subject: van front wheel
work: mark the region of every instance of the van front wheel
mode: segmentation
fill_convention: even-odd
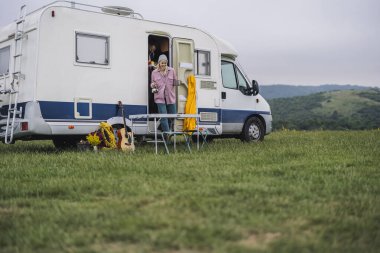
[[[264,134],[264,129],[262,121],[256,117],[252,117],[247,120],[244,126],[241,136],[241,140],[245,142],[254,142],[263,141],[265,133]]]

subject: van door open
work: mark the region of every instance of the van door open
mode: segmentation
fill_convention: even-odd
[[[187,77],[193,73],[194,65],[194,44],[193,40],[189,39],[179,38],[173,38],[173,42],[172,44],[173,48],[172,52],[173,58],[173,67],[177,74],[178,83],[177,92],[177,113],[185,113],[185,108],[188,90],[187,92]],[[177,121],[176,129],[182,129],[183,121]]]
[[[148,37],[147,57],[148,67],[148,81],[147,85],[148,97],[148,110],[149,114],[158,113],[158,109],[154,101],[154,95],[150,86],[151,82],[151,75],[154,69],[156,69],[155,64],[156,66],[159,56],[162,54],[166,55],[169,61],[167,65],[172,66],[172,63],[170,59],[170,42],[169,35],[160,35],[150,34]]]

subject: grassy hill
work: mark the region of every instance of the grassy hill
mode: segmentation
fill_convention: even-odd
[[[269,100],[271,106],[274,122],[274,128],[279,129],[283,128],[304,130],[321,129],[341,130],[346,129],[353,129],[357,130],[364,129],[373,129],[380,128],[380,89],[370,89],[361,91],[339,91],[320,93],[299,97],[285,98],[281,98]]]
[[[316,93],[332,91],[347,90],[365,90],[371,88],[369,87],[354,85],[335,85],[325,84],[327,85],[311,86],[306,86],[284,85],[264,85],[260,86],[260,93],[265,99],[283,98],[299,96],[304,96]]]

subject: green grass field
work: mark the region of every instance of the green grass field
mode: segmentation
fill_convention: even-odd
[[[50,142],[19,142],[12,146],[0,145],[0,252],[168,252],[172,253],[211,252],[380,252],[380,130],[368,131],[329,131],[309,132],[287,131],[276,132],[266,137],[265,142],[248,144],[233,139],[217,140],[201,151],[188,154],[183,147],[177,154],[163,155],[154,155],[152,145],[138,146],[134,155],[115,152],[57,152]]]

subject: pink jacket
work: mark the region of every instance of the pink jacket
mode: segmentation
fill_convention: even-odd
[[[177,77],[174,69],[170,67],[168,67],[167,74],[166,76],[162,75],[159,71],[158,69],[157,69],[153,71],[151,76],[152,84],[155,83],[157,87],[158,91],[158,92],[154,94],[154,99],[155,103],[165,103],[165,99],[166,100],[166,104],[175,104],[176,102],[176,94],[175,87],[173,86],[177,79]]]

